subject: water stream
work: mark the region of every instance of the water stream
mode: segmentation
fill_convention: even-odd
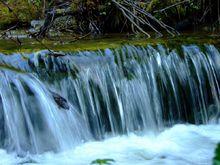
[[[115,160],[115,164],[123,165],[138,164],[211,164],[216,145],[220,140],[220,89],[219,85],[220,79],[220,52],[212,45],[206,45],[201,48],[195,45],[182,46],[181,51],[176,51],[159,45],[155,47],[149,46],[144,47],[126,46],[116,49],[107,49],[103,51],[87,51],[71,53],[61,53],[51,54],[47,51],[42,51],[29,54],[16,54],[8,55],[0,54],[0,164],[20,164],[24,163],[86,165],[96,159],[110,158]]]

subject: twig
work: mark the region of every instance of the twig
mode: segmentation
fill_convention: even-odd
[[[3,38],[1,37],[6,36],[6,33],[16,28],[17,28],[18,24],[17,22],[17,24],[7,29],[1,33],[0,38]]]
[[[135,4],[134,3],[132,4],[129,2],[125,0],[124,1],[126,4],[136,8],[137,11],[141,14],[143,14],[149,18],[154,21],[163,28],[170,34],[173,36],[175,36],[175,34],[179,34],[175,29],[167,25],[161,21],[160,21],[151,14],[147,12]],[[149,21],[147,25],[149,26],[150,22],[149,24]],[[154,26],[150,26],[151,28]],[[159,34],[161,34],[160,32]]]
[[[119,8],[122,12],[125,17],[134,25],[136,25],[134,26],[149,38],[151,37],[148,33],[143,30],[138,24],[137,26],[137,23],[133,21],[131,17],[127,14],[126,14],[125,10],[126,11],[131,15],[134,17],[136,17],[139,21],[143,23],[143,20],[142,20],[134,15],[134,14],[118,2],[114,0],[111,1],[114,2]]]
[[[208,6],[205,10],[202,16],[199,21],[199,22],[203,22],[202,21],[211,9],[212,6]]]
[[[162,12],[171,8],[182,4],[188,2],[190,2],[190,0],[184,0],[184,1],[176,3],[172,5],[168,6],[165,8],[158,10],[154,11],[154,13],[161,12]]]
[[[69,42],[72,43],[82,39],[85,38],[91,34],[91,32],[87,33],[86,35],[79,37],[72,41]]]

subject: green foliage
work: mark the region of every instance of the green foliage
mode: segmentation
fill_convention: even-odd
[[[213,165],[220,165],[220,143],[219,143],[215,152],[215,155]]]
[[[42,5],[42,1],[40,0],[30,0],[28,1],[30,5],[31,4],[32,4],[38,7],[40,7]]]
[[[147,9],[150,12],[159,11],[154,14],[156,18],[160,19],[158,20],[166,21],[167,23],[168,19],[170,23],[168,24],[172,24],[172,22],[177,22],[181,20],[183,20],[191,13],[188,13],[188,9],[187,5],[183,4],[168,8],[168,9],[161,12],[158,10],[165,9],[167,7],[171,6],[178,3],[182,1],[183,0],[167,0],[162,2],[159,0],[153,0],[148,4]]]
[[[148,4],[146,9],[148,10],[146,11],[151,11],[155,9],[155,8],[160,6],[161,2],[158,0],[153,0]]]
[[[78,0],[76,0],[72,2],[70,6],[72,11],[75,12],[79,9],[78,8],[80,1]]]
[[[9,26],[18,22],[21,24],[29,24],[31,20],[36,19],[40,17],[41,6],[41,0],[9,0],[6,2],[8,5],[8,7],[2,3],[0,1],[0,29],[8,28],[6,27]],[[10,8],[11,10],[8,9]]]
[[[192,9],[199,10],[200,8],[200,4],[195,2],[196,1],[192,1],[190,2],[190,6]]]
[[[92,160],[91,165],[110,165],[114,162],[116,161],[112,159],[97,159],[93,161]]]
[[[71,0],[67,1],[61,0],[3,0],[11,8],[13,12],[11,12],[7,6],[0,2],[0,29],[4,29],[8,28],[18,22],[21,28],[22,27],[29,25],[31,20],[36,19],[43,18],[45,15],[45,11],[65,2],[70,2],[69,9],[75,13],[77,13],[74,19],[74,23],[77,23],[77,30],[85,31],[86,27],[88,33],[88,25],[91,20],[102,31],[111,33],[112,32],[126,32],[130,30],[129,21],[125,18],[123,14],[115,5],[111,0]],[[201,25],[201,23],[205,23],[209,25],[209,22],[218,24],[217,17],[218,19],[218,10],[217,5],[209,5],[212,4],[216,4],[216,0],[191,0],[184,3],[180,3],[184,0],[154,0],[144,1],[136,0],[135,3],[143,9],[149,12],[159,20],[163,21],[168,25],[175,27],[177,24],[181,25],[181,23],[187,26],[187,22],[192,28],[192,25]],[[67,8],[57,7],[57,12],[61,13]],[[152,25],[155,21],[149,20]],[[118,2],[123,1],[121,0],[117,0]],[[167,9],[162,11],[161,9]],[[132,7],[126,6],[128,8]]]

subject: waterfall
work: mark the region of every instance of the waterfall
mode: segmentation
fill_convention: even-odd
[[[103,51],[89,51],[70,53],[58,53],[54,55],[47,51],[42,51],[29,54],[18,54],[6,55],[0,54],[0,148],[4,148],[10,152],[15,152],[22,156],[25,152],[40,153],[53,150],[57,152],[72,148],[77,145],[89,140],[100,140],[109,136],[113,136],[132,133],[160,132],[165,128],[181,123],[203,124],[218,123],[220,116],[220,89],[219,85],[220,77],[220,54],[217,48],[212,45],[207,45],[200,47],[194,45],[182,46],[181,51],[170,49],[159,45],[155,47],[149,46],[144,47],[130,46],[125,46],[115,49],[107,49]]]

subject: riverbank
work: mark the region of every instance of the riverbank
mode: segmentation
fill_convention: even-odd
[[[176,46],[186,45],[193,44],[201,45],[206,44],[212,44],[216,46],[220,46],[220,34],[216,33],[211,33],[199,32],[195,33],[191,32],[185,32],[180,35],[175,37],[169,36],[165,36],[162,38],[147,38],[143,36],[132,35],[120,34],[115,34],[107,35],[100,37],[95,37],[87,36],[86,38],[80,39],[73,36],[67,35],[60,37],[53,37],[49,39],[47,38],[40,41],[33,39],[28,38],[20,34],[16,35],[20,37],[21,46],[13,40],[5,39],[0,39],[0,52],[6,54],[10,54],[15,52],[18,53],[28,53],[41,50],[48,49],[56,51],[73,52],[73,51],[96,50],[104,49],[109,48],[116,48],[126,44],[140,46],[144,46],[148,44],[156,45],[158,44],[162,44],[168,47],[172,48],[176,48]]]

